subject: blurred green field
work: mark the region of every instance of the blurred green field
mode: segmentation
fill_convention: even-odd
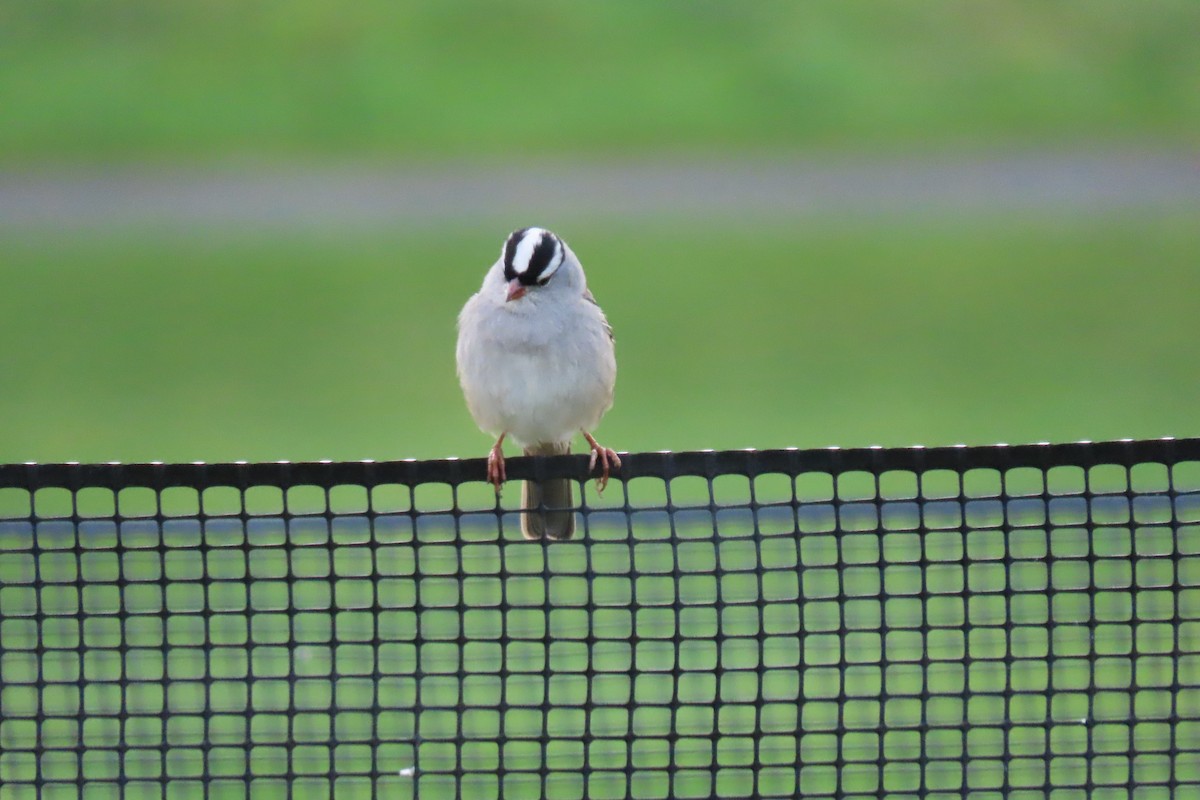
[[[1131,8],[1123,2],[995,2],[919,5],[892,0],[872,2],[617,2],[593,4],[532,2],[391,3],[375,0],[337,7],[309,0],[287,4],[212,2],[199,6],[148,2],[86,3],[49,0],[0,5],[1,97],[0,164],[254,158],[276,161],[329,156],[352,159],[511,158],[641,151],[708,152],[810,148],[927,150],[957,143],[996,144],[1157,139],[1191,143],[1200,120],[1196,65],[1200,55],[1200,6],[1189,0],[1164,0]]]
[[[796,224],[646,222],[559,228],[580,255],[617,334],[619,370],[616,404],[600,429],[601,440],[621,450],[980,443],[1197,435],[1197,363],[1200,230],[1190,209],[1105,218],[872,219]],[[467,236],[456,230],[263,233],[134,231],[70,232],[7,231],[0,241],[0,461],[380,459],[483,455],[489,442],[466,414],[454,373],[455,316],[477,286],[507,231],[474,227]]]

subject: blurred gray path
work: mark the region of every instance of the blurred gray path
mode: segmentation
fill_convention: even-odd
[[[274,166],[74,168],[0,171],[0,226],[79,227],[156,224],[187,226],[344,226],[348,224],[407,226],[468,219],[634,218],[652,214],[719,219],[741,217],[780,219],[834,215],[912,213],[947,215],[999,212],[1059,212],[1094,213],[1200,203],[1200,152],[1126,148],[1077,152],[1023,152],[902,158],[876,156],[723,161],[645,160],[604,163],[541,162],[510,166],[410,166],[398,165],[279,167]]]

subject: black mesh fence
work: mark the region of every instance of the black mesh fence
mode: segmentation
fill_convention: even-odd
[[[1200,439],[1008,447],[633,454],[601,498],[582,484],[576,540],[529,543],[521,538],[516,483],[497,502],[480,460],[371,463],[0,466],[0,794],[1,798],[485,798],[901,798],[1200,798]],[[586,475],[584,456],[509,461],[509,478]]]

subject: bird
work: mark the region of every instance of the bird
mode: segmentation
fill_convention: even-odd
[[[503,243],[499,259],[487,271],[480,290],[469,298],[459,314],[456,353],[457,373],[468,409],[480,429],[497,437],[487,457],[487,477],[499,495],[506,476],[502,445],[507,437],[523,448],[524,455],[569,454],[574,436],[580,432],[591,450],[589,472],[601,465],[596,490],[603,492],[612,469],[620,469],[621,461],[615,450],[600,445],[592,435],[606,412],[613,406],[616,371],[613,330],[589,289],[580,261],[563,239],[544,227],[523,227],[510,234]],[[526,481],[523,486],[521,528],[526,539],[570,539],[576,530],[570,479],[553,479],[540,482]]]

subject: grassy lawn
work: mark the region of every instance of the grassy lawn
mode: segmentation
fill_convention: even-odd
[[[1131,12],[1123,2],[993,2],[922,7],[894,0],[866,4],[765,2],[742,4],[674,2],[581,4],[528,2],[389,3],[377,0],[336,8],[311,0],[289,3],[284,11],[263,3],[154,4],[45,2],[7,4],[0,12],[0,90],[5,108],[0,133],[0,164],[108,160],[358,158],[521,157],[642,150],[707,152],[734,149],[859,148],[928,149],[958,142],[1061,142],[1157,139],[1189,141],[1200,120],[1200,97],[1195,83],[1200,7],[1188,0],[1162,0]]]
[[[623,450],[979,443],[1197,435],[1197,370],[1200,230],[1183,210],[1129,218],[854,222],[797,225],[626,225],[560,230],[584,260],[592,285],[616,329],[620,369],[616,405],[601,428],[602,441]],[[456,231],[263,234],[72,233],[8,232],[0,241],[0,421],[0,460],[292,460],[477,456],[489,445],[465,411],[454,374],[454,316],[491,262],[506,231],[474,230],[463,236]]]

